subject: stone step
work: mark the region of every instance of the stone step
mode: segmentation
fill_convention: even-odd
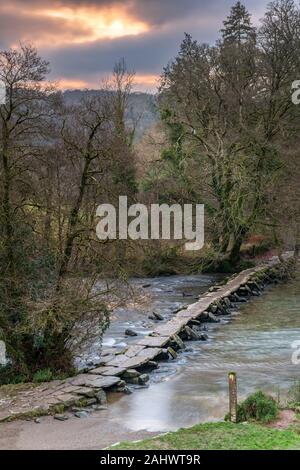
[[[101,388],[106,389],[118,384],[120,382],[120,378],[115,376],[99,376],[94,374],[88,373],[90,374],[81,374],[71,379],[70,382],[72,385],[85,386],[93,388]]]
[[[129,359],[126,355],[117,357],[107,365],[112,366],[122,367],[126,369],[131,369],[143,366],[143,365],[157,357],[163,350],[160,348],[146,348],[141,350],[137,355]]]
[[[138,342],[139,345],[147,347],[155,347],[162,348],[170,341],[170,337],[168,336],[157,336],[151,337],[153,336],[147,336]]]

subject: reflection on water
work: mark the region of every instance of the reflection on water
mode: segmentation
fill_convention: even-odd
[[[286,285],[276,287],[245,305],[222,325],[209,325],[209,342],[191,343],[192,350],[179,355],[178,360],[170,362],[170,373],[161,374],[159,370],[152,376],[150,387],[142,390],[136,390],[131,396],[116,397],[114,405],[109,408],[110,420],[119,420],[133,430],[166,431],[201,422],[222,419],[227,410],[227,375],[232,369],[238,373],[238,386],[240,399],[257,389],[262,389],[277,396],[279,389],[282,396],[292,383],[300,378],[300,366],[292,365],[291,358],[293,350],[291,345],[293,341],[300,340],[300,286],[298,280]],[[161,367],[167,368],[164,363]]]

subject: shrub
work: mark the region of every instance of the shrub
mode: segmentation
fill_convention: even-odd
[[[173,247],[166,249],[156,249],[155,253],[152,250],[144,260],[142,264],[143,270],[148,276],[174,275],[181,269],[180,266],[181,261],[179,256],[177,247]]]
[[[278,414],[278,405],[274,399],[270,396],[265,394],[261,391],[258,391],[248,397],[245,401],[238,405],[237,416],[237,422],[252,421],[256,421],[266,423],[270,422],[276,418]],[[226,421],[229,421],[230,417],[228,413],[225,418]]]
[[[271,396],[267,395],[260,391],[259,391],[254,394],[249,396],[243,403],[242,406],[245,416],[246,420],[250,420],[253,419],[257,421],[265,422],[269,422],[276,418],[278,413],[278,406],[275,400]]]
[[[6,365],[8,366],[0,366],[0,385],[17,384],[22,383],[28,381],[28,374],[25,374],[15,370],[11,365]]]
[[[300,381],[296,381],[293,386],[289,389],[288,394],[288,403],[289,405],[298,406],[300,405]]]

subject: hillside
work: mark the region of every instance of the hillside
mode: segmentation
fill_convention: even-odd
[[[130,95],[127,116],[127,120],[129,125],[135,124],[136,128],[136,140],[140,139],[147,129],[151,128],[154,123],[158,120],[158,112],[156,104],[156,97],[155,95],[139,92],[135,92]],[[74,103],[78,102],[86,95],[95,95],[103,93],[101,90],[68,90],[63,93],[67,103]]]

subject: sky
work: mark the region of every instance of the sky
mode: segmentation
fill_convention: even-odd
[[[193,37],[201,42],[214,43],[218,36],[222,24],[236,0],[58,0],[0,0],[0,50],[17,47],[20,42],[33,44],[44,58],[50,61],[51,69],[50,79],[57,81],[60,89],[99,88],[100,81],[108,77],[118,59],[124,58],[129,69],[135,71],[135,89],[139,91],[155,92],[157,85],[157,80],[164,66],[176,55],[185,32],[191,33]],[[257,24],[263,15],[269,0],[245,0],[244,3],[252,14],[253,23]]]

